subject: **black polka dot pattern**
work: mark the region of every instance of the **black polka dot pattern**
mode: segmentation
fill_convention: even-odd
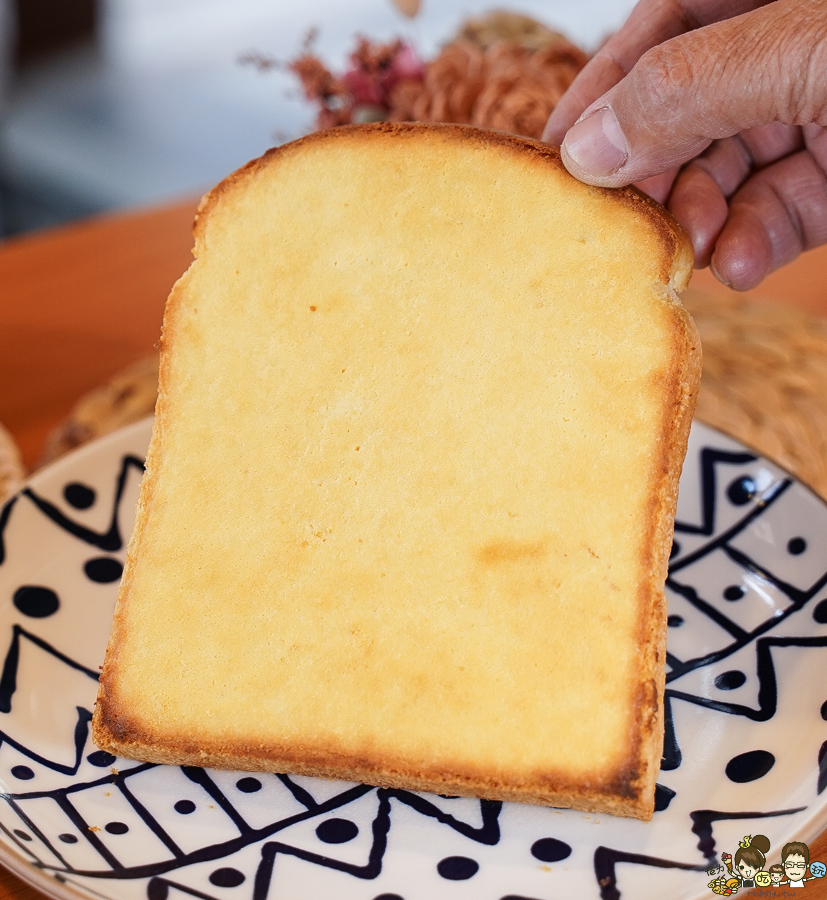
[[[316,835],[322,842],[330,844],[338,844],[345,843],[354,839],[358,834],[358,826],[353,822],[349,820],[338,818],[333,818],[325,821],[319,824],[316,829]]]
[[[10,840],[35,861],[51,849],[64,857],[70,882],[74,867],[93,861],[109,879],[111,866],[93,856],[96,846],[131,868],[133,839],[157,822],[188,857],[180,862],[160,847],[142,863],[142,895],[152,900],[175,900],[183,884],[195,885],[205,898],[247,897],[283,876],[284,850],[298,854],[288,864],[317,874],[321,865],[367,900],[416,900],[429,891],[413,879],[397,878],[396,860],[383,856],[409,823],[434,838],[430,855],[418,861],[426,882],[447,897],[487,887],[503,900],[522,900],[519,882],[509,883],[499,865],[517,865],[546,880],[548,896],[556,896],[563,873],[583,867],[594,892],[612,893],[618,860],[621,888],[625,861],[609,851],[619,843],[577,834],[574,846],[560,840],[567,832],[551,812],[531,819],[531,827],[514,836],[509,811],[494,803],[346,786],[340,800],[338,788],[285,774],[218,772],[193,766],[166,771],[158,792],[151,767],[122,760],[89,744],[88,730],[98,664],[78,653],[69,640],[76,604],[75,591],[85,584],[99,600],[120,577],[130,511],[109,505],[118,490],[132,503],[139,490],[136,472],[122,479],[115,470],[97,475],[88,466],[71,486],[65,474],[40,498],[37,486],[17,498],[13,516],[0,521],[0,548],[12,562],[20,542],[15,517],[25,510],[25,523],[53,509],[49,532],[59,531],[63,545],[78,539],[65,567],[34,570],[6,567],[6,611],[16,629],[7,637],[1,705],[22,707],[31,686],[25,682],[34,662],[51,653],[44,666],[50,677],[67,660],[75,667],[64,683],[70,686],[75,742],[65,759],[74,772],[60,776],[37,746],[6,747],[6,791],[23,798],[16,822],[8,811],[6,826]],[[711,785],[726,769],[733,809],[754,809],[756,817],[768,814],[761,791],[785,785],[787,761],[759,748],[782,752],[772,730],[786,715],[787,673],[780,663],[805,644],[827,648],[827,588],[816,594],[806,586],[826,583],[827,560],[822,567],[817,525],[804,515],[791,526],[785,506],[798,488],[776,494],[764,489],[767,473],[744,453],[705,466],[690,464],[690,474],[714,471],[697,502],[684,506],[692,519],[680,522],[671,551],[670,671],[677,694],[707,701],[716,723],[750,719],[749,729],[737,728],[734,738],[716,744],[705,766]],[[717,837],[713,788],[700,787],[699,801],[658,783],[654,791],[655,818],[668,828],[680,813],[688,847]],[[28,797],[52,796],[70,782],[74,789],[111,792],[112,804],[85,819],[96,826],[88,833],[80,817],[30,823],[25,813]],[[696,746],[680,701],[667,710],[666,737],[673,753],[663,771],[689,763]],[[811,770],[818,758],[818,792],[827,797],[827,729],[812,731],[812,720],[798,735]],[[768,654],[755,658],[756,635],[770,644],[778,686],[776,711],[766,707]],[[738,535],[741,522],[769,522],[778,541],[765,560],[750,523],[746,541]],[[215,839],[235,842],[226,854],[194,847],[203,819],[215,827]],[[268,834],[264,856],[227,818]],[[697,654],[694,631],[704,628],[705,619],[733,621],[738,628],[711,629]],[[774,603],[764,604],[755,587],[763,572],[775,579]],[[793,648],[777,652],[775,616],[796,611],[781,634]],[[812,693],[812,714],[827,723],[827,687],[822,705]],[[67,487],[78,509],[88,502],[91,511],[75,513],[60,493]],[[753,721],[756,692],[759,704],[774,721]],[[669,845],[658,862],[673,864],[679,847]],[[689,808],[699,811],[697,829],[685,819]],[[717,553],[707,572],[694,563]],[[199,850],[196,869],[188,871],[190,850]],[[16,686],[11,664],[18,656],[22,662]],[[88,703],[79,697],[88,676]],[[620,854],[639,849],[632,839]],[[488,884],[496,866],[496,889]]]
[[[32,618],[46,618],[56,613],[60,605],[59,599],[56,592],[46,587],[34,585],[25,585],[20,587],[14,592],[13,599],[14,606],[23,614]]]
[[[467,880],[474,876],[479,870],[479,864],[474,860],[467,857],[459,856],[451,856],[443,859],[438,863],[437,868],[438,873],[443,879],[455,881]]]
[[[122,574],[123,566],[119,560],[111,557],[99,557],[88,560],[84,566],[84,574],[92,581],[98,583],[111,583],[119,580]]]
[[[150,880],[147,889],[147,900],[167,900],[169,893],[169,886],[167,882],[159,878],[155,877]]]
[[[567,858],[571,855],[572,849],[570,845],[558,839],[547,837],[538,840],[534,842],[531,848],[531,854],[538,860],[549,863],[553,862],[557,862]]]
[[[117,757],[105,751],[99,750],[91,753],[87,756],[87,761],[93,766],[101,768],[111,767],[115,762]]]
[[[744,476],[731,482],[727,489],[727,496],[729,500],[733,505],[740,506],[747,504],[755,497],[757,490],[757,485],[751,476]]]
[[[746,681],[746,675],[742,672],[738,670],[730,670],[717,676],[714,681],[715,687],[721,690],[733,690],[742,686]]]
[[[727,489],[727,496],[731,503],[735,505],[743,505],[752,500],[756,493],[757,488],[753,478],[746,476],[733,481]]]
[[[218,887],[234,888],[240,885],[246,880],[244,874],[235,868],[227,867],[216,869],[209,876],[210,883]]]
[[[236,788],[243,793],[254,793],[258,791],[262,788],[262,784],[257,778],[251,777],[245,777],[236,782]]]
[[[736,783],[745,783],[757,780],[765,776],[773,767],[776,761],[774,755],[768,751],[762,750],[752,750],[734,757],[727,763],[725,773],[730,780]]]
[[[661,784],[656,784],[655,793],[655,799],[654,808],[656,812],[659,812],[667,809],[672,800],[676,795],[675,791]]]
[[[66,502],[76,509],[82,510],[87,509],[94,504],[96,497],[96,493],[94,489],[81,483],[75,482],[65,485],[63,491],[63,495]]]

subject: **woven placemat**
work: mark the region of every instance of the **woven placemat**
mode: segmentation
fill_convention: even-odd
[[[67,419],[51,433],[47,440],[37,469],[70,451],[99,437],[153,414],[157,395],[159,357],[156,353],[140,360],[118,373],[106,384],[87,393],[77,402]]]
[[[735,298],[689,289],[681,298],[696,322],[702,338],[704,365],[696,417],[743,442],[780,465],[827,500],[827,321],[778,304]],[[153,413],[157,388],[158,357],[152,355],[120,373],[107,384],[82,398],[64,423],[51,435],[43,454],[41,465],[84,443]]]
[[[786,306],[690,289],[682,295],[683,303],[693,317],[701,335],[704,358],[702,380],[695,417],[739,440],[790,471],[795,477],[827,500],[827,320]]]
[[[0,505],[19,488],[25,476],[24,470],[18,448],[11,435],[5,427],[0,424]]]

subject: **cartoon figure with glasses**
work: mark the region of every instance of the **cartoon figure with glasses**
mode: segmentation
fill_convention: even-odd
[[[748,835],[740,842],[734,858],[728,853],[722,853],[721,858],[728,872],[708,884],[713,893],[729,896],[744,888],[759,887],[803,887],[806,881],[821,878],[827,873],[827,865],[819,861],[810,862],[808,845],[798,841],[788,842],[782,849],[782,864],[775,864],[766,869],[766,855],[770,848],[770,840],[763,835]],[[721,867],[713,867],[706,874],[717,874]]]
[[[827,869],[824,863],[816,861],[810,864],[809,859],[809,849],[806,843],[800,842],[789,842],[782,850],[782,862],[787,882],[781,882],[785,887],[796,888],[803,887],[806,881],[823,877]],[[806,877],[808,867],[810,871],[810,877]]]

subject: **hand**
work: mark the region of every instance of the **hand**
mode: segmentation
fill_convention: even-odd
[[[710,264],[718,279],[742,291],[755,286],[771,271],[827,239],[827,1],[810,0],[641,0],[624,26],[601,49],[578,76],[549,119],[543,139],[561,145],[563,161],[572,174],[588,183],[611,187],[635,183],[668,207],[692,238],[698,268]]]

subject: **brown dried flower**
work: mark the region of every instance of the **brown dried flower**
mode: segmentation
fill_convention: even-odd
[[[550,113],[587,59],[584,53],[566,41],[554,42],[537,51],[510,41],[499,41],[484,49],[463,38],[446,46],[435,60],[426,66],[424,81],[414,85],[401,83],[391,95],[390,120],[467,123],[539,138]]]
[[[448,122],[483,126],[539,139],[552,110],[589,57],[559,34],[529,18],[506,13],[495,13],[466,23],[460,37],[444,47],[438,56],[424,67],[410,46],[399,41],[380,45],[359,37],[348,71],[338,79],[315,57],[306,53],[289,66],[301,78],[307,97],[320,103],[319,127],[384,118],[391,121]]]

